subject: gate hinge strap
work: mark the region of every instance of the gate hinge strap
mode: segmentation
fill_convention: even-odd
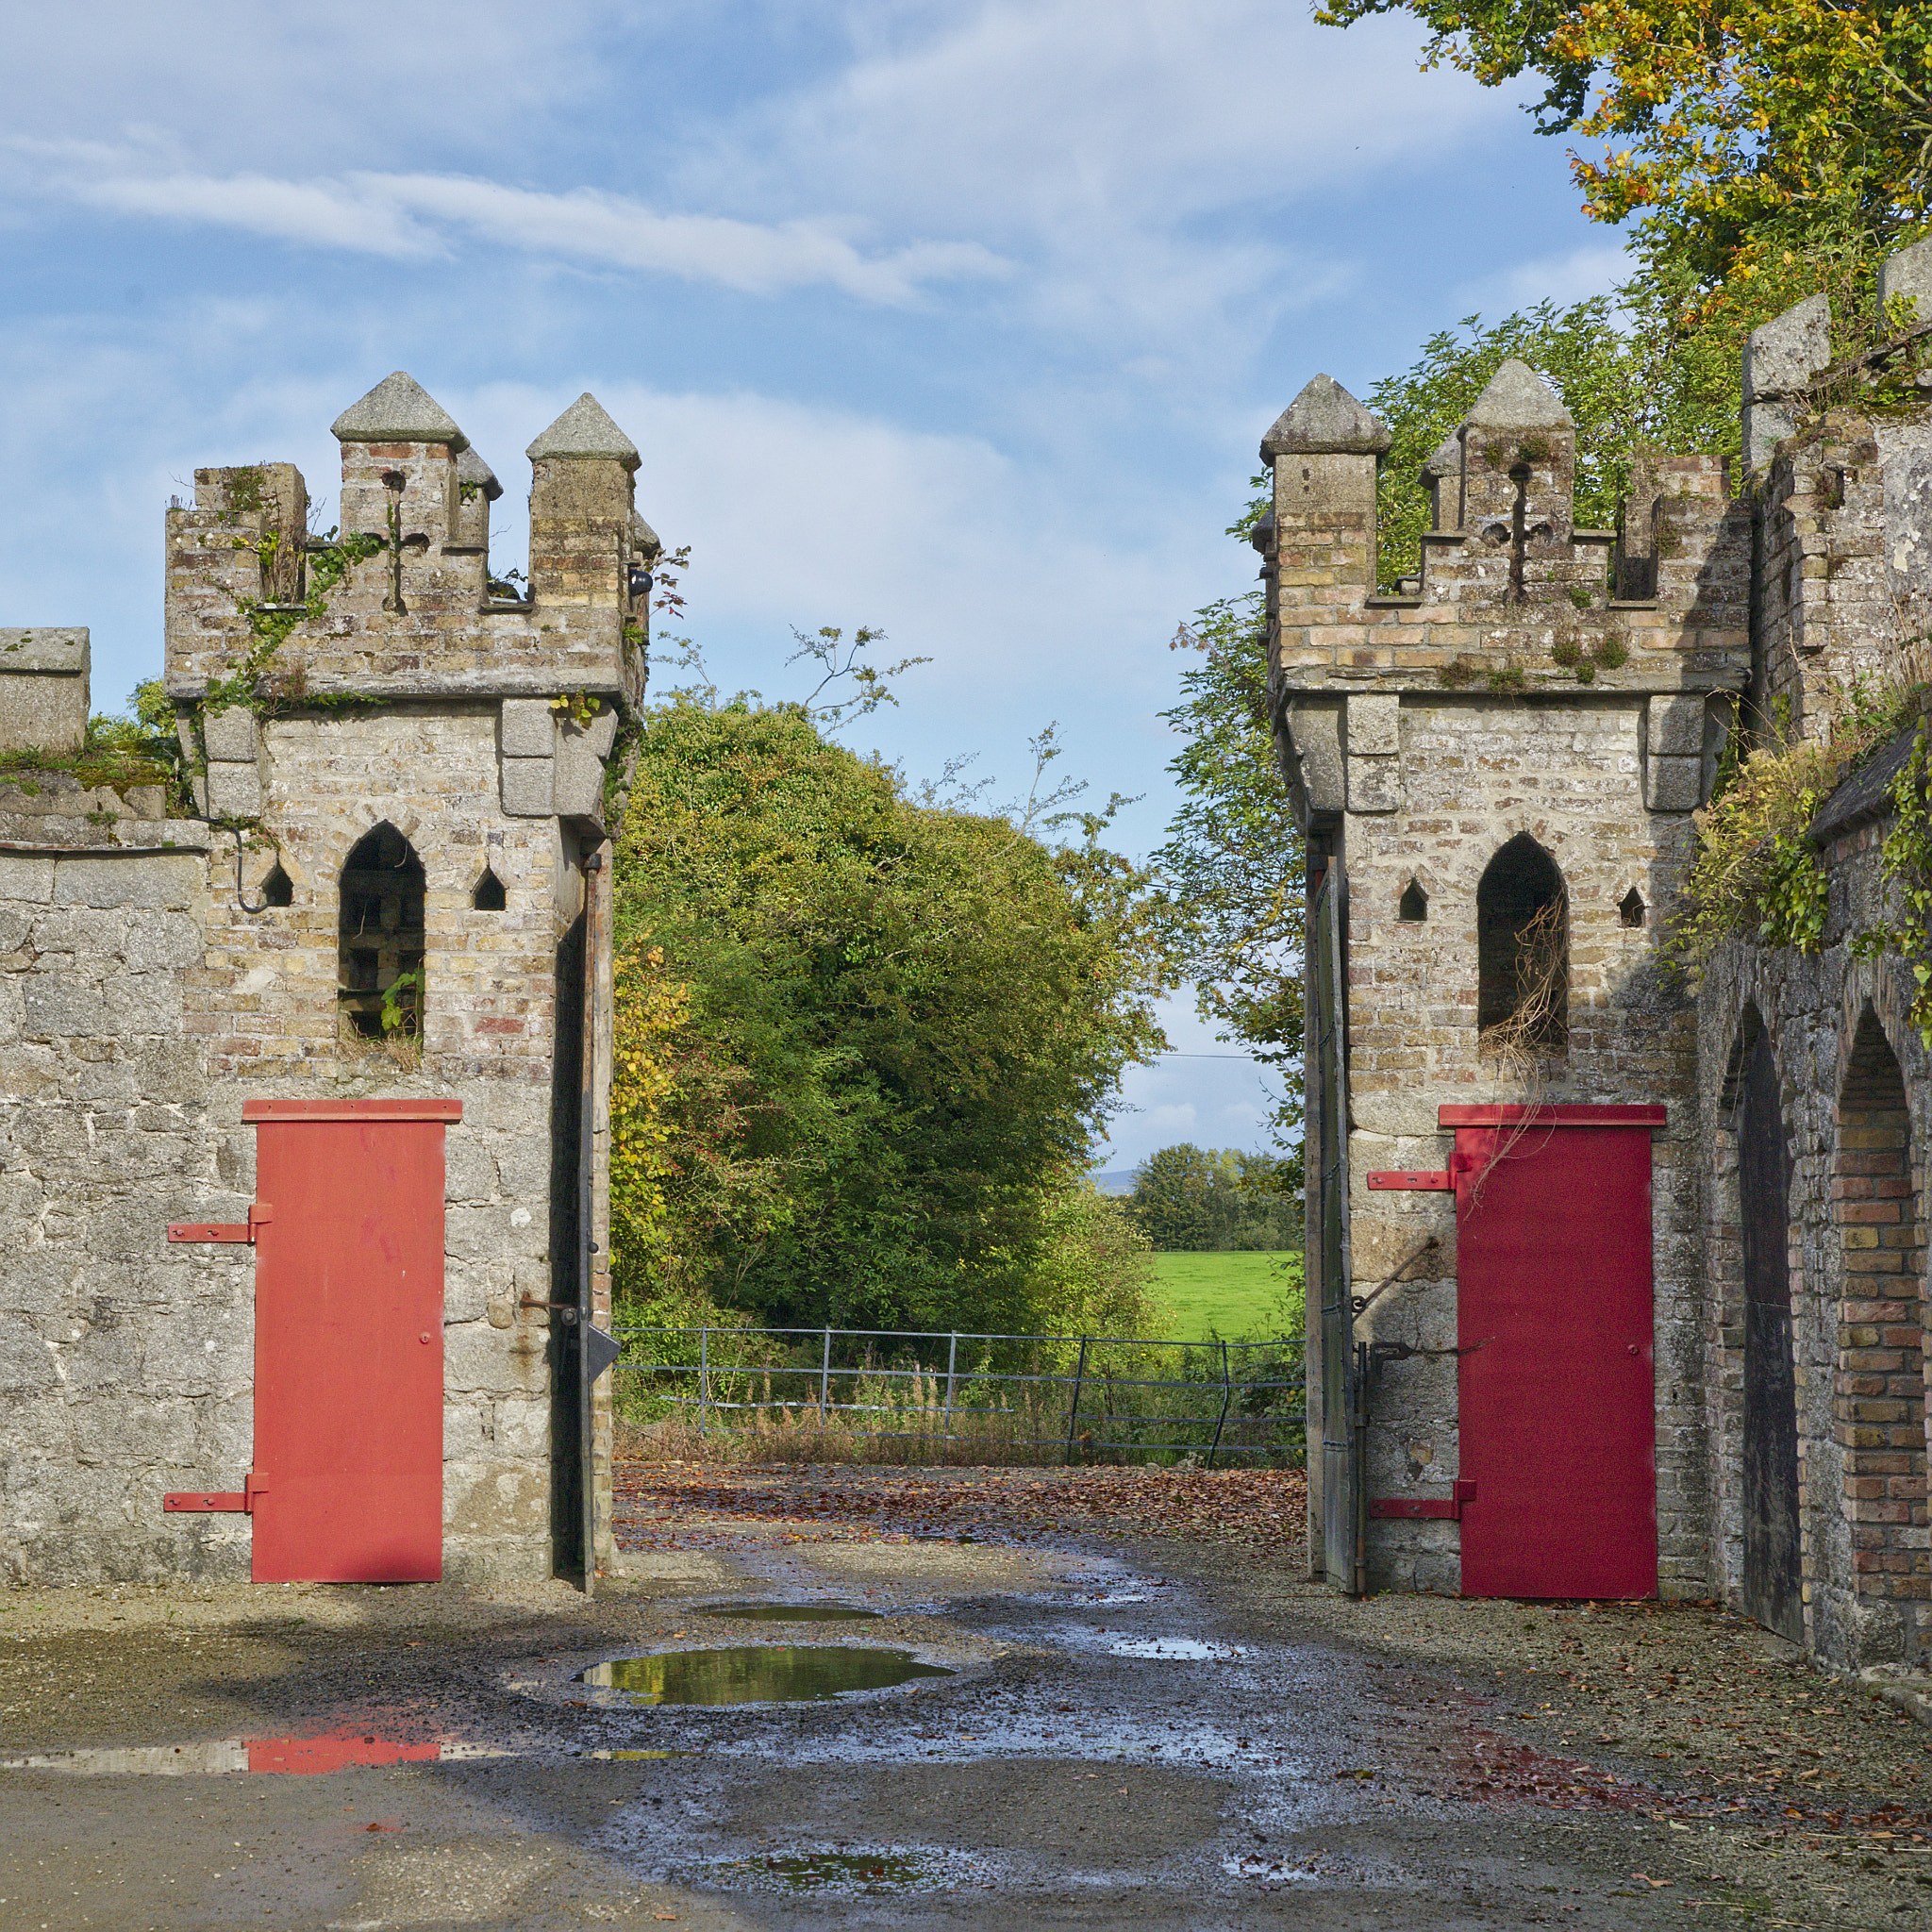
[[[244,1491],[238,1492],[168,1492],[163,1495],[164,1512],[252,1512],[256,1506],[256,1500],[269,1486],[265,1476],[251,1471],[244,1478]]]
[[[173,1243],[255,1244],[258,1227],[274,1220],[274,1209],[271,1204],[258,1202],[250,1205],[247,1223],[243,1224],[184,1223],[168,1224],[167,1240]]]

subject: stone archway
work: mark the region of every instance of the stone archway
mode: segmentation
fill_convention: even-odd
[[[1839,1133],[1832,1193],[1844,1270],[1835,1353],[1834,1427],[1843,1459],[1842,1507],[1850,1530],[1852,1584],[1862,1622],[1891,1649],[1890,1629],[1896,1629],[1906,1657],[1919,1659],[1932,1643],[1932,1548],[1928,1548],[1924,1333],[1924,1237],[1907,1095],[1899,1062],[1874,1010],[1867,1006],[1855,1033],[1837,1111]]]

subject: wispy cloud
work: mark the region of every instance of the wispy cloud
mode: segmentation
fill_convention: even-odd
[[[459,174],[356,172],[294,180],[252,172],[225,175],[155,169],[134,149],[11,141],[15,198],[60,199],[123,217],[227,228],[294,244],[396,258],[450,255],[466,240],[532,258],[569,261],[607,271],[661,274],[762,296],[816,285],[834,288],[860,301],[896,307],[916,305],[937,282],[1001,277],[1009,266],[990,249],[974,242],[921,242],[868,252],[852,240],[847,226],[819,218],[763,223],[716,215],[661,212],[636,199],[586,188],[558,192],[534,191]]]

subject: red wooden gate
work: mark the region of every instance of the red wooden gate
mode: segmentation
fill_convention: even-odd
[[[253,1575],[256,1581],[427,1581],[441,1577],[442,1531],[444,1124],[460,1117],[459,1101],[248,1101],[242,1117],[258,1128],[258,1198],[245,1229],[171,1227],[171,1240],[253,1240],[257,1247],[254,1466],[240,1495],[168,1497],[168,1508],[245,1507],[253,1513]]]
[[[1474,1596],[1643,1598],[1657,1593],[1657,1553],[1650,1129],[1665,1123],[1661,1107],[1553,1107],[1537,1109],[1443,1106],[1440,1122],[1457,1129],[1458,1374],[1460,1452],[1462,1592]]]

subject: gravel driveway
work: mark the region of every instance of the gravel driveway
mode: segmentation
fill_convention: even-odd
[[[620,1534],[630,1554],[592,1605],[560,1585],[483,1593],[445,1586],[21,1592],[0,1601],[0,1924],[322,1927],[433,1925],[1387,1927],[1908,1924],[1932,1920],[1927,1731],[1713,1608],[1341,1599],[1303,1580],[1295,1478],[1197,1472],[737,1471],[678,1466],[625,1470]],[[625,1655],[831,1644],[890,1649],[951,1674],[832,1701],[704,1707],[641,1704],[579,1681],[584,1670]],[[777,1622],[719,1614],[731,1604],[810,1611],[838,1602],[870,1617]]]

